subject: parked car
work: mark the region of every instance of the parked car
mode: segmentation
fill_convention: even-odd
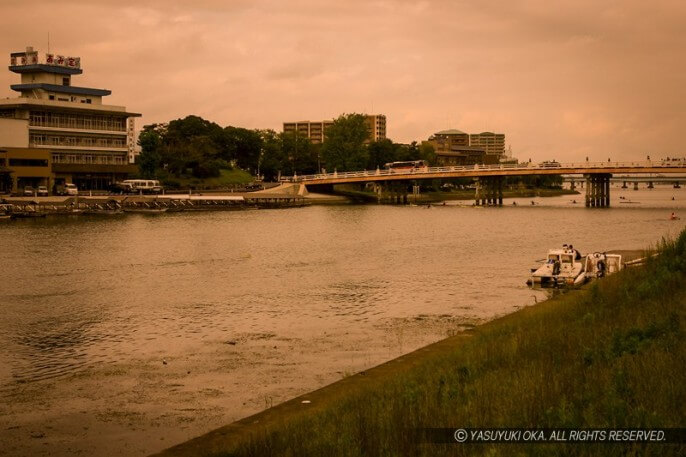
[[[65,195],[74,196],[78,195],[78,189],[76,185],[71,183],[69,183],[64,185]]]
[[[35,191],[33,187],[31,186],[25,186],[24,188],[23,195],[26,196],[34,196]]]
[[[37,189],[37,196],[47,196],[49,195],[48,190],[46,186],[39,186]]]
[[[55,188],[55,195],[65,196],[70,195],[78,195],[78,189],[76,185],[72,184],[60,184],[62,185],[57,185]]]
[[[250,191],[263,190],[264,188],[263,184],[260,182],[254,182],[247,184],[245,187],[246,190]]]

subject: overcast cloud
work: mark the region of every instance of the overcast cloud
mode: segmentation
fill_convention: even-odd
[[[300,0],[213,1],[209,0],[108,1],[0,1],[0,51],[7,56],[30,45],[45,53],[50,30],[50,48],[53,52],[80,57],[84,72],[73,84],[113,90],[107,101],[144,114],[137,126],[196,114],[223,125],[281,130],[282,121],[331,118],[345,112],[384,113],[388,118],[388,136],[399,142],[421,141],[442,128],[457,128],[468,132],[493,131],[505,133],[515,155],[521,159],[598,160],[686,155],[683,143],[686,123],[686,3],[679,1],[485,1],[366,1],[324,2]],[[8,86],[18,80],[18,75],[1,72],[2,96],[15,96]]]

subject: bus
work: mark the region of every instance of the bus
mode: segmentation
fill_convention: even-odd
[[[428,167],[428,162],[425,160],[416,160],[414,161],[400,161],[387,163],[383,166],[386,170],[390,170],[396,172],[411,172],[418,169],[424,169]]]
[[[130,185],[131,192],[136,193],[159,193],[163,190],[158,180],[134,179],[122,181],[122,184],[129,188]]]

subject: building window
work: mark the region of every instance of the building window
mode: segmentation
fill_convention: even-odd
[[[49,100],[55,100],[55,96],[51,94],[49,96]]]
[[[69,86],[70,84],[70,78],[68,77],[63,77],[62,80],[62,85],[65,86]]]

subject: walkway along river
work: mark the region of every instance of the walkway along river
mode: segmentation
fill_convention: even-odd
[[[75,453],[133,455],[154,452],[439,339],[472,325],[544,299],[547,292],[529,290],[524,284],[532,261],[542,257],[547,248],[571,242],[582,251],[644,248],[683,229],[685,220],[668,221],[671,211],[686,214],[686,192],[666,187],[640,191],[613,189],[612,209],[586,209],[568,196],[520,201],[518,207],[474,208],[454,201],[443,207],[349,206],[315,206],[285,210],[167,214],[162,216],[133,215],[121,218],[57,218],[22,220],[0,225],[2,240],[0,294],[4,315],[0,325],[0,436],[6,455],[71,455]]]

